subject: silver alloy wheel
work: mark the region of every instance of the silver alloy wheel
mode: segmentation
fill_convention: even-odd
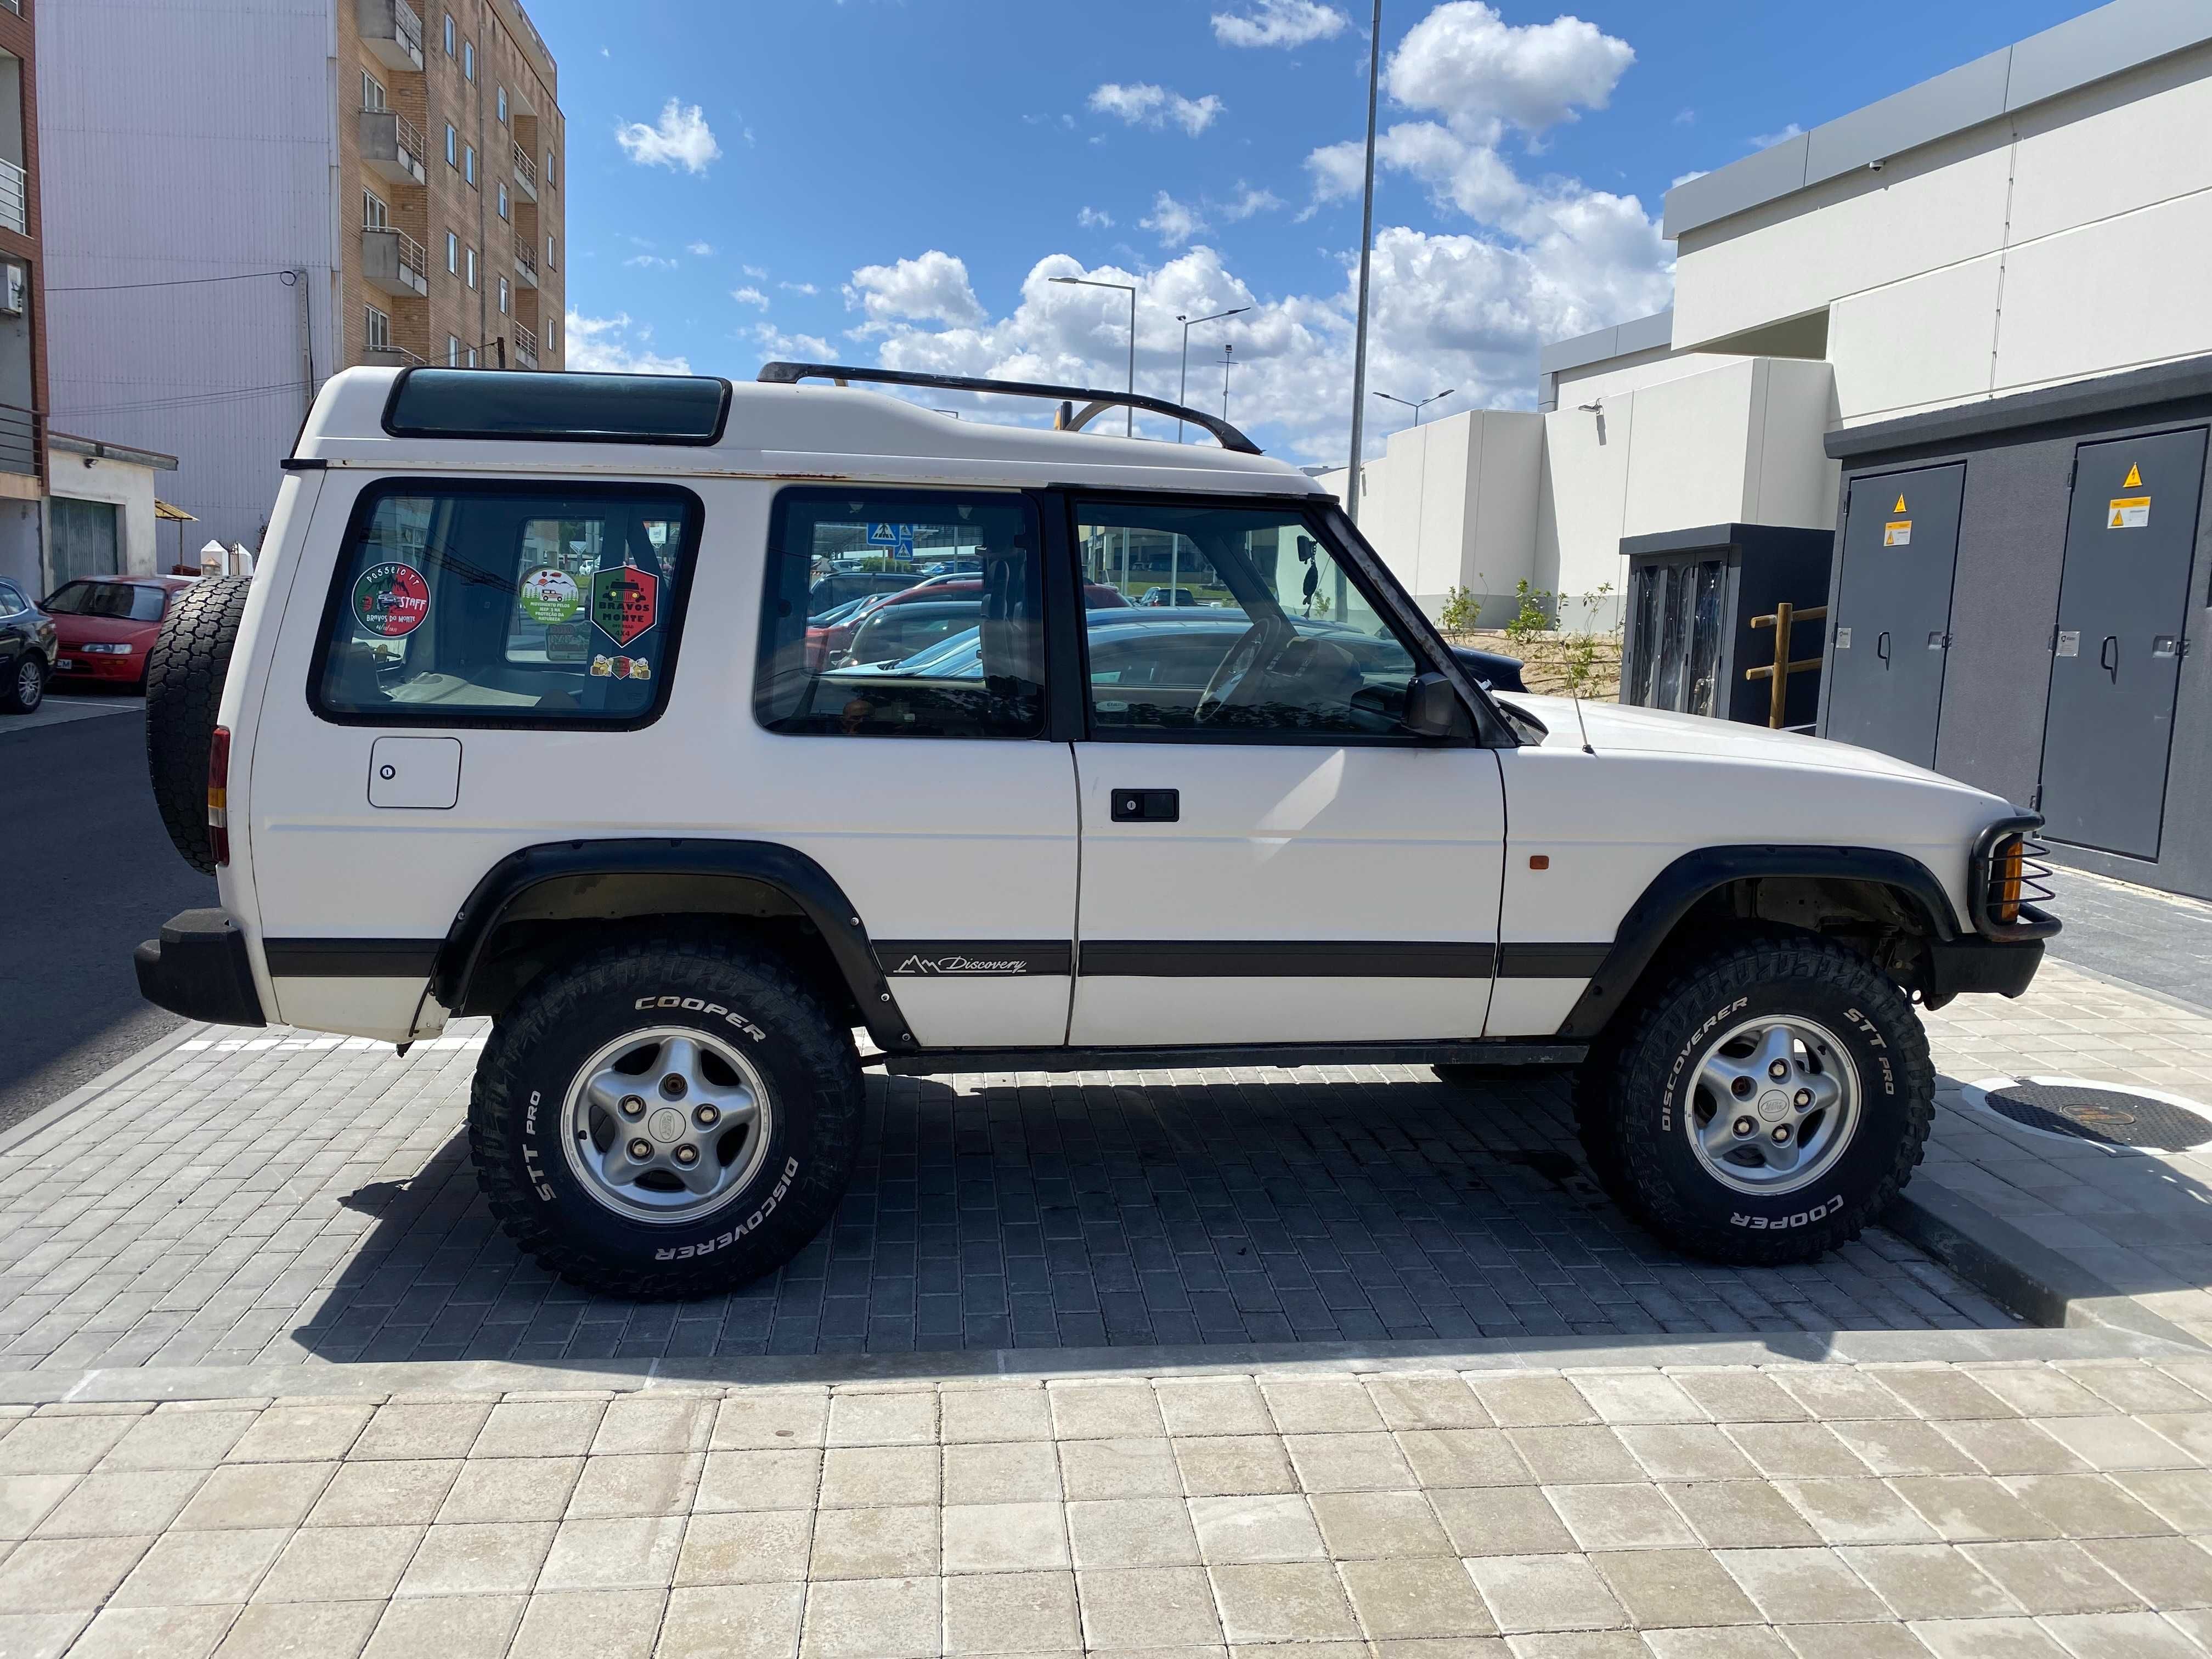
[[[38,661],[27,653],[19,661],[17,697],[17,705],[27,712],[34,708],[42,701],[43,678]]]
[[[1759,1197],[1782,1194],[1808,1185],[1828,1173],[1845,1152],[1858,1126],[1862,1095],[1856,1068],[1842,1044],[1827,1029],[1802,1018],[1765,1016],[1740,1023],[1709,1047],[1697,1066],[1684,1124],[1692,1148],[1709,1175],[1732,1190]]]
[[[692,1223],[722,1206],[744,1188],[760,1168],[775,1126],[771,1097],[758,1073],[738,1050],[717,1038],[689,1028],[653,1028],[625,1035],[599,1049],[579,1071],[564,1102],[562,1146],[571,1170],[595,1200],[629,1218],[669,1224]]]

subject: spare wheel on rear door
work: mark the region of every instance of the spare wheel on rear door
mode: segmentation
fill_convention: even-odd
[[[207,578],[175,595],[149,656],[146,677],[148,758],[152,790],[166,829],[180,854],[192,866],[211,874],[216,867],[208,829],[208,757],[225,679],[251,582],[250,577]]]

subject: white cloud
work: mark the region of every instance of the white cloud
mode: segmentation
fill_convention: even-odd
[[[872,265],[856,270],[844,290],[848,307],[863,310],[866,319],[862,332],[875,332],[919,321],[937,321],[956,328],[981,322],[986,314],[972,289],[963,262],[939,250],[929,250],[915,258],[902,258],[891,265]]]
[[[1102,229],[1113,228],[1115,222],[1111,215],[1102,210],[1095,209],[1086,205],[1080,209],[1077,216],[1079,224],[1085,228]]]
[[[732,300],[740,303],[754,305],[766,310],[769,303],[768,297],[757,289],[749,286],[732,290],[731,295]]]
[[[1224,218],[1232,222],[1241,222],[1265,211],[1279,210],[1285,205],[1281,199],[1267,190],[1253,186],[1240,179],[1237,196],[1228,202],[1219,205],[1218,210]]]
[[[1752,149],[1762,149],[1778,144],[1802,135],[1805,130],[1796,123],[1791,122],[1778,132],[1754,136],[1747,142]]]
[[[1697,118],[1697,112],[1693,107],[1686,106],[1677,112],[1673,119],[1673,124],[1679,125],[1693,125]]]
[[[687,251],[694,256],[701,258],[710,257],[714,252],[712,246],[702,240],[688,244]]]
[[[744,264],[740,267],[741,274],[755,280],[765,280],[769,274],[766,269],[752,264]]]
[[[1156,232],[1164,246],[1171,247],[1182,246],[1209,228],[1199,210],[1180,202],[1165,191],[1158,191],[1152,212],[1139,221],[1139,226]]]
[[[1154,84],[1140,83],[1127,85],[1109,82],[1100,85],[1088,98],[1089,107],[1097,112],[1112,115],[1132,125],[1140,125],[1158,128],[1172,122],[1194,137],[1205,131],[1222,112],[1224,106],[1218,96],[1210,94],[1194,100]]]
[[[1225,46],[1245,47],[1294,47],[1334,37],[1346,27],[1348,21],[1341,12],[1312,0],[1255,0],[1244,13],[1214,13],[1210,20],[1218,42]]]
[[[1699,178],[1706,176],[1709,170],[1694,169],[1671,179],[1669,188],[1674,188]]]
[[[565,314],[567,368],[582,372],[617,372],[665,374],[690,374],[689,360],[682,355],[665,356],[650,349],[652,329],[644,325],[634,325],[627,313],[595,319],[570,308]]]
[[[764,321],[755,326],[754,336],[767,358],[818,362],[835,362],[839,356],[828,341],[820,337],[808,334],[785,334],[771,324]]]
[[[673,96],[667,100],[655,125],[635,123],[618,124],[615,134],[617,143],[629,160],[637,164],[665,166],[673,170],[680,167],[695,175],[701,175],[722,153],[699,105],[684,106]]]
[[[1603,108],[1635,54],[1627,43],[1578,18],[1565,15],[1543,25],[1510,26],[1482,0],[1447,0],[1414,25],[1391,55],[1386,71],[1389,93],[1400,103],[1441,115],[1455,132],[1480,143],[1494,143],[1507,125],[1533,135],[1575,118],[1578,108]]]
[[[781,289],[808,296],[816,295],[819,290],[815,284],[809,283],[798,283],[786,281],[778,283],[778,287]]]
[[[676,259],[647,252],[641,252],[624,260],[623,264],[628,267],[653,269],[673,269],[679,264]]]

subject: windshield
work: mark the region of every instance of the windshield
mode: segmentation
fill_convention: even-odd
[[[52,613],[155,623],[163,617],[166,595],[161,588],[126,583],[81,580],[67,584],[46,599],[42,607]]]

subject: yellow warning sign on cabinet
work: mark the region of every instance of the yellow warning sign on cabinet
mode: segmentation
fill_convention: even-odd
[[[1883,546],[1887,547],[1900,547],[1911,545],[1912,522],[1909,520],[1887,521],[1884,528]]]
[[[1900,494],[1893,509],[1893,514],[1901,515],[1906,513],[1907,509],[1905,497]]]
[[[2151,501],[2149,495],[2113,498],[2110,501],[2107,527],[2113,530],[2148,527]],[[2130,477],[2135,476],[2131,468]]]
[[[2142,483],[2138,467],[2131,463],[2127,477],[2124,482],[2124,488],[2140,488]]]

